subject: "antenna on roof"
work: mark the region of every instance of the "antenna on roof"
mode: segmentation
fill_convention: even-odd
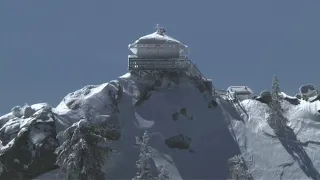
[[[157,23],[155,28],[157,29],[157,33],[161,35],[165,35],[164,34],[166,31],[164,28],[159,26],[159,23],[158,25]]]

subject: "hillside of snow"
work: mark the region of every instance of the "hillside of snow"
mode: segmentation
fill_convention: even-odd
[[[211,91],[202,82],[187,74],[172,74],[168,73],[150,74],[145,74],[141,77],[128,73],[115,80],[99,85],[90,85],[67,95],[56,108],[45,104],[40,104],[15,108],[9,113],[0,117],[0,139],[2,143],[0,158],[3,173],[0,179],[8,179],[18,174],[25,179],[33,178],[38,180],[57,179],[62,179],[64,174],[56,175],[59,170],[52,159],[55,155],[54,150],[62,141],[58,134],[70,126],[74,126],[89,113],[103,118],[92,120],[98,124],[104,121],[117,127],[108,135],[111,140],[110,147],[118,153],[113,153],[103,168],[107,175],[107,179],[131,179],[135,176],[137,171],[136,162],[139,157],[139,148],[136,142],[146,130],[149,134],[153,169],[157,172],[162,167],[168,172],[170,179],[175,180],[186,179],[228,179],[235,177],[234,172],[230,172],[231,166],[230,160],[239,155],[241,162],[237,162],[248,174],[247,179],[320,179],[318,171],[320,167],[319,142],[320,115],[318,111],[320,107],[320,102],[316,101],[312,103],[301,100],[299,104],[292,104],[290,100],[286,99],[282,101],[283,112],[289,121],[287,130],[293,139],[278,139],[266,122],[268,106],[260,101],[252,99],[243,101],[240,106],[217,96],[212,96]],[[44,162],[49,156],[51,161]]]
[[[286,131],[289,138],[277,138],[273,131],[266,121],[268,105],[255,100],[246,100],[242,102],[247,114],[242,114],[242,120],[235,117],[228,113],[231,122],[231,127],[234,133],[242,153],[241,155],[244,159],[251,175],[256,179],[320,179],[319,171],[320,169],[320,157],[319,153],[320,149],[320,115],[318,111],[320,108],[320,102],[318,101],[312,103],[304,101],[301,101],[299,105],[294,105],[284,100],[282,104],[283,113],[289,121]]]
[[[127,74],[114,81],[92,88],[93,86],[87,87],[77,92],[70,94],[53,110],[61,120],[69,122],[76,122],[85,109],[80,108],[69,109],[77,103],[81,104],[83,108],[94,106],[98,114],[109,114],[117,108],[119,112],[112,116],[117,119],[121,130],[121,139],[112,142],[112,147],[120,153],[112,157],[112,162],[106,164],[106,170],[110,179],[126,179],[134,177],[137,170],[135,166],[139,153],[139,149],[136,145],[136,137],[140,137],[146,129],[151,137],[149,144],[154,150],[154,162],[157,167],[164,166],[170,170],[173,179],[178,179],[189,178],[193,179],[204,178],[208,179],[217,178],[227,178],[228,174],[228,159],[240,152],[237,145],[232,138],[223,117],[222,112],[218,107],[207,107],[215,99],[210,95],[210,91],[200,92],[196,85],[192,83],[188,76],[181,77],[179,84],[171,83],[169,77],[163,77],[161,83],[154,85],[154,80],[148,76],[143,79],[137,79],[133,76]],[[120,84],[124,92],[117,107],[108,104],[110,101],[108,94],[117,92]],[[186,139],[186,143],[188,147],[180,147],[176,145],[170,147],[165,143],[169,138],[182,139]],[[145,97],[145,99],[137,99],[136,96]],[[71,106],[69,102],[73,102]]]

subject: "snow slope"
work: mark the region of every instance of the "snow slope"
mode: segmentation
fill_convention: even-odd
[[[242,103],[247,113],[247,115],[242,114],[244,123],[235,118],[231,118],[232,128],[235,134],[238,143],[241,149],[242,155],[252,176],[256,179],[319,179],[320,161],[320,156],[318,152],[320,151],[320,139],[319,132],[320,124],[320,115],[318,111],[320,103],[319,101],[312,103],[303,101],[298,105],[293,105],[285,101],[283,101],[282,105],[285,115],[289,121],[288,126],[293,129],[293,134],[298,139],[298,143],[293,141],[294,138],[287,140],[284,138],[282,144],[279,139],[274,137],[275,134],[266,121],[267,113],[267,105],[255,100],[245,100]],[[308,141],[314,141],[308,144],[302,144]],[[298,148],[294,148],[297,143]]]
[[[142,89],[153,82],[149,78],[138,80],[127,74],[114,81],[94,87],[91,86],[70,94],[53,110],[61,120],[71,122],[76,122],[85,111],[85,107],[94,106],[98,114],[110,114],[110,107],[107,105],[110,101],[107,95],[109,91],[117,92],[119,83],[123,88],[124,93],[118,106],[120,112],[117,116],[121,125],[121,138],[117,141],[113,141],[112,145],[119,153],[112,158],[112,162],[107,164],[106,170],[110,179],[129,179],[133,177],[137,171],[135,164],[138,157],[139,149],[135,144],[136,137],[140,137],[146,129],[151,137],[150,144],[154,150],[153,153],[155,164],[158,168],[163,164],[171,174],[172,179],[203,179],[228,178],[227,160],[239,152],[238,147],[229,132],[220,107],[208,108],[208,104],[215,99],[207,92],[201,93],[194,84],[189,81],[182,82],[178,85],[173,85],[169,88],[165,87],[165,83],[170,81],[166,78],[162,79],[162,86],[152,91],[149,99],[143,102],[138,106],[134,107],[134,103],[136,102],[135,95],[143,91]],[[191,138],[191,146],[187,149],[169,148],[165,143],[165,139],[175,136],[180,136]],[[83,106],[75,110],[69,109],[67,105],[72,99],[79,103]],[[179,113],[181,109],[187,110],[185,115]],[[179,114],[174,119],[173,114]]]
[[[90,113],[104,117],[106,121],[116,124],[119,130],[110,146],[117,151],[103,168],[109,179],[132,179],[137,171],[135,164],[138,159],[139,147],[136,142],[147,129],[150,137],[149,144],[152,148],[151,154],[155,170],[163,166],[172,180],[207,179],[230,179],[228,160],[236,155],[241,155],[253,179],[319,179],[318,172],[320,168],[319,143],[320,114],[318,112],[320,105],[320,101],[312,102],[300,101],[300,104],[296,105],[284,100],[282,104],[284,110],[283,112],[289,121],[287,130],[293,129],[292,139],[283,139],[276,137],[273,131],[266,122],[268,105],[256,100],[246,100],[241,103],[242,107],[227,101],[219,97],[214,97],[201,84],[188,75],[176,76],[153,74],[146,74],[140,78],[132,74],[128,73],[115,80],[99,85],[90,85],[67,95],[56,108],[52,108],[50,114],[54,115],[55,126],[57,134],[87,116],[89,110],[95,111]],[[36,180],[62,179],[62,176],[56,176],[57,169],[38,176]],[[16,118],[12,113],[0,117],[0,125],[2,129],[10,126],[6,124]],[[161,78],[160,82],[155,77]]]

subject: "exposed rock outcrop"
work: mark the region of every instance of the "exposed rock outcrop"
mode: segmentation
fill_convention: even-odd
[[[40,105],[41,107],[35,110],[29,110],[33,107],[25,107],[23,116],[19,117],[12,117],[4,124],[0,130],[2,145],[0,153],[0,163],[4,166],[3,171],[0,175],[0,179],[9,180],[18,174],[21,179],[28,179],[34,177],[40,174],[56,168],[55,164],[56,158],[54,151],[60,145],[56,137],[57,134],[56,129],[55,118],[51,110],[51,107],[47,105]]]

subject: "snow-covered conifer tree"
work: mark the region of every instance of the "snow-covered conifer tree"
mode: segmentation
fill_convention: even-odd
[[[106,162],[109,156],[109,153],[113,151],[107,146],[107,140],[101,135],[108,131],[106,127],[96,125],[86,119],[83,119],[76,123],[67,129],[61,134],[65,141],[56,151],[58,155],[57,160],[57,164],[61,167],[62,171],[66,174],[66,179],[71,180],[75,179],[80,180],[99,180],[104,179],[104,174],[101,170],[101,168]]]
[[[4,171],[5,173],[6,168],[4,164],[1,162],[0,163],[0,176]]]
[[[170,180],[170,176],[168,172],[165,168],[166,167],[162,166],[159,168],[159,174],[157,178],[154,179],[158,180]]]
[[[249,172],[246,170],[244,161],[240,155],[236,155],[234,156],[228,160],[228,162],[230,169],[229,168],[231,178],[233,179],[246,180],[251,180],[252,178]]]
[[[269,116],[267,120],[270,127],[277,131],[286,125],[287,121],[287,119],[283,116],[282,111],[280,93],[281,93],[280,89],[279,82],[278,78],[275,75],[273,79],[271,94],[272,96],[272,100],[269,104]]]
[[[136,175],[132,180],[155,180],[155,177],[153,176],[151,166],[149,162],[150,162],[150,147],[148,146],[149,136],[146,130],[141,138],[137,138],[137,144],[141,145],[140,146],[140,151],[139,158],[136,163],[136,165],[138,169],[138,171]]]
[[[280,105],[281,101],[280,96],[281,92],[280,89],[279,82],[278,78],[274,74],[272,85],[271,95],[272,97],[272,101],[271,103],[273,108],[280,109],[281,109],[281,103]]]

